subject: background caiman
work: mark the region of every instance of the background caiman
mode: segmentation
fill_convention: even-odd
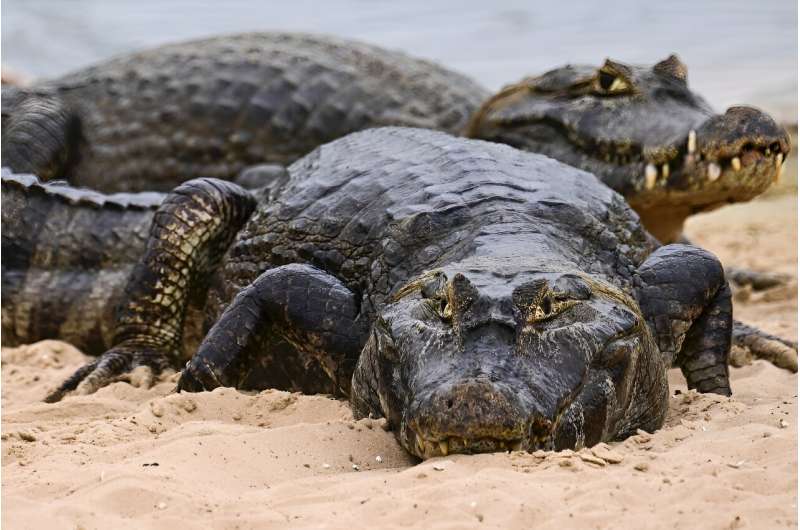
[[[73,184],[107,192],[154,190],[165,191],[186,180],[200,176],[233,179],[247,166],[263,163],[289,164],[319,145],[354,131],[385,125],[424,127],[500,142],[547,155],[591,172],[627,198],[650,231],[664,243],[678,240],[686,216],[731,202],[747,200],[764,191],[777,176],[789,148],[788,136],[768,115],[749,107],[733,107],[718,116],[702,98],[688,89],[686,67],[673,55],[651,67],[633,66],[609,60],[600,67],[570,65],[511,85],[494,96],[470,79],[430,62],[358,42],[323,36],[286,33],[251,33],[169,45],[115,59],[30,88],[3,88],[2,162],[16,172],[34,173],[43,179],[64,178]]]

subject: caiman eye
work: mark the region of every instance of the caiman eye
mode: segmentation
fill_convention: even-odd
[[[564,298],[556,293],[548,293],[536,303],[531,306],[527,319],[529,323],[533,323],[547,320],[556,316],[578,303],[578,301],[573,299]]]
[[[600,94],[617,95],[631,92],[631,85],[623,78],[611,72],[599,70],[596,79],[596,89]]]
[[[452,317],[452,308],[446,298],[436,297],[432,298],[425,299],[430,310],[443,320],[449,321]]]
[[[452,309],[448,299],[446,290],[447,280],[446,276],[442,273],[436,273],[429,278],[422,287],[420,291],[423,298],[427,300],[430,308],[442,319],[449,320],[452,316]]]

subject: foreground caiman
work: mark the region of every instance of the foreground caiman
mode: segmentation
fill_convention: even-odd
[[[247,166],[268,162],[287,165],[319,145],[358,130],[385,125],[423,127],[500,142],[547,155],[591,172],[624,196],[642,218],[646,228],[664,243],[676,241],[688,215],[733,202],[748,200],[765,190],[776,178],[789,148],[789,137],[768,115],[749,107],[733,107],[719,115],[688,87],[686,67],[673,55],[649,68],[608,60],[601,66],[566,66],[507,87],[494,96],[470,79],[433,63],[358,42],[323,36],[285,33],[261,33],[228,36],[170,45],[114,59],[54,80],[23,88],[3,88],[2,162],[16,172],[36,174],[44,180],[60,178],[104,192],[153,190],[166,191],[184,181],[201,176],[234,179]]]
[[[440,132],[408,128],[382,128],[353,134],[319,148],[290,167],[288,183],[252,194],[231,182],[201,178],[181,185],[167,197],[155,215],[145,255],[133,271],[118,317],[114,348],[82,368],[47,399],[54,402],[70,391],[91,392],[140,366],[157,372],[180,363],[181,337],[189,300],[205,299],[208,320],[215,323],[180,377],[178,389],[195,391],[223,386],[257,389],[269,387],[349,396],[355,417],[385,417],[405,449],[419,457],[516,449],[558,449],[585,446],[662,426],[668,407],[667,366],[680,366],[691,389],[730,395],[727,360],[731,337],[731,296],[720,262],[707,251],[682,243],[660,247],[622,198],[591,175],[551,159],[494,143],[456,138]]]
[[[49,339],[59,339],[69,342],[88,354],[99,355],[112,346],[117,319],[116,308],[123,296],[125,286],[135,264],[144,253],[148,234],[156,211],[167,195],[154,192],[103,194],[58,183],[41,183],[32,175],[18,175],[2,170],[2,340],[5,347]],[[797,343],[762,332],[738,321],[733,322],[733,344],[755,357],[765,359],[783,368],[797,371]],[[203,336],[202,320],[203,300],[193,299],[181,342],[186,359],[194,352]],[[269,185],[260,191],[260,195],[274,197],[285,185],[289,173],[279,173]],[[257,165],[252,171],[260,177],[266,173]]]

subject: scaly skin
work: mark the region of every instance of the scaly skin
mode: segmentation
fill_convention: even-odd
[[[3,171],[3,246],[5,250],[2,268],[3,296],[3,344],[12,346],[47,339],[67,340],[89,355],[100,355],[113,345],[113,330],[117,320],[115,308],[119,303],[130,272],[145,250],[145,237],[155,209],[164,196],[154,193],[105,195],[62,185],[39,184],[29,175],[16,175]],[[793,371],[797,369],[796,343],[763,332],[734,320],[734,344],[756,358],[766,359],[779,366]],[[203,300],[189,306],[184,332],[181,357],[188,358],[195,352],[203,333]],[[289,177],[271,167],[256,166],[244,173],[240,181],[256,180],[268,184],[259,192],[263,197],[275,198]],[[295,379],[310,380],[306,372],[295,375]],[[768,275],[760,274],[762,280]]]
[[[33,87],[3,90],[3,162],[18,172],[31,172],[45,179],[58,177],[103,191],[167,190],[198,175],[233,180],[246,166],[266,162],[289,164],[321,144],[355,131],[383,125],[423,127],[504,143],[549,156],[591,172],[628,199],[649,230],[664,243],[678,241],[686,216],[733,202],[749,200],[772,184],[789,149],[789,137],[768,115],[751,108],[735,107],[720,115],[688,88],[686,67],[674,55],[649,68],[608,61],[599,68],[583,65],[563,67],[515,84],[494,95],[463,76],[432,63],[357,42],[316,35],[267,33],[235,35],[170,45],[116,59]]]
[[[179,389],[207,390],[222,385],[256,388],[274,387],[349,396],[356,416],[385,416],[402,446],[418,457],[503,450],[580,447],[660,427],[668,410],[666,367],[681,365],[691,388],[730,395],[727,364],[731,335],[730,292],[717,258],[688,244],[659,247],[621,197],[588,174],[542,156],[491,143],[459,139],[441,133],[417,129],[385,128],[357,133],[321,147],[289,168],[291,178],[271,199],[265,191],[252,198],[237,186],[212,179],[198,179],[178,187],[158,211],[145,254],[126,290],[116,344],[109,352],[80,370],[48,398],[55,401],[70,391],[91,392],[141,365],[157,371],[174,364],[182,313],[190,296],[205,294],[208,317],[216,322],[181,376]],[[214,265],[229,242],[233,241],[218,267]],[[257,206],[242,228],[254,198]]]
[[[688,68],[673,55],[651,67],[629,65],[609,60],[599,68],[584,65],[566,66],[509,86],[486,102],[473,117],[467,131],[467,136],[506,143],[519,148],[541,153],[593,173],[606,184],[623,195],[640,216],[647,229],[665,244],[680,240],[685,219],[690,215],[731,203],[749,200],[761,193],[778,178],[790,146],[788,133],[763,112],[750,107],[732,107],[718,116],[703,98],[688,88]]]
[[[153,193],[104,195],[63,185],[41,184],[32,175],[12,175],[4,170],[2,177],[2,336],[3,346],[23,344],[50,338],[68,341],[84,351],[100,353],[110,347],[115,323],[114,309],[134,265],[142,255],[153,215],[163,199],[163,194]]]
[[[3,162],[17,172],[32,172],[44,179],[65,178],[73,184],[106,191],[170,190],[181,182],[200,176],[234,179],[246,166],[267,162],[287,165],[321,144],[357,130],[391,124],[436,128],[456,133],[464,127],[472,111],[488,96],[485,90],[463,76],[426,61],[365,44],[329,37],[282,33],[236,35],[171,45],[115,59],[67,76],[23,89],[3,90]]]
[[[116,307],[121,300],[125,286],[134,266],[145,252],[147,238],[154,215],[166,195],[156,192],[104,194],[90,190],[71,187],[65,183],[41,183],[34,175],[14,174],[4,168],[2,172],[2,290],[2,346],[15,346],[47,339],[65,340],[89,355],[100,355],[113,345],[113,330],[117,321]],[[202,303],[189,306],[182,342],[182,356],[188,358],[195,352],[203,335]],[[271,166],[255,166],[243,173],[241,181],[256,180],[263,184],[263,194],[284,185],[287,175]]]

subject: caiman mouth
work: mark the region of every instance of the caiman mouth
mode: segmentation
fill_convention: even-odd
[[[744,135],[734,140],[721,142],[692,129],[679,140],[659,146],[644,146],[629,139],[617,140],[599,140],[585,136],[558,120],[542,119],[536,123],[546,125],[575,151],[575,158],[583,169],[602,175],[612,175],[621,171],[628,177],[611,179],[608,183],[615,187],[615,182],[620,186],[620,190],[631,202],[647,202],[648,192],[657,193],[661,202],[665,193],[688,191],[693,193],[687,197],[680,197],[697,204],[749,199],[762,192],[780,177],[785,160],[790,148],[788,140],[779,140],[773,135],[751,137]],[[513,120],[504,123],[504,129],[497,132],[496,139],[522,149],[526,149],[526,132],[533,122],[522,120],[515,124]],[[570,158],[543,150],[547,154],[576,165]],[[715,189],[730,193],[731,197],[721,197]],[[631,194],[644,196],[639,199]]]
[[[716,182],[724,175],[739,173],[745,174],[755,168],[768,172],[772,169],[773,175],[767,184],[778,179],[782,171],[782,166],[788,152],[788,147],[777,141],[762,141],[744,138],[732,143],[713,149],[698,148],[698,138],[695,130],[690,130],[682,143],[662,148],[641,150],[643,154],[641,165],[642,177],[640,189],[651,190],[659,186],[669,186],[675,189],[688,189],[693,182]]]
[[[563,411],[566,407],[567,403],[560,405],[556,420],[551,421],[541,418],[535,418],[519,425],[513,430],[504,432],[500,431],[494,436],[483,436],[467,437],[443,433],[429,433],[421,434],[413,426],[409,430],[410,434],[409,447],[410,451],[423,459],[446,456],[453,454],[470,454],[517,451],[554,450],[555,445],[555,434]]]
[[[505,439],[489,437],[471,438],[466,438],[455,436],[448,436],[434,440],[426,438],[415,433],[414,442],[415,453],[421,458],[425,459],[453,454],[470,454],[500,452],[517,451],[523,450],[523,442],[521,437]]]

